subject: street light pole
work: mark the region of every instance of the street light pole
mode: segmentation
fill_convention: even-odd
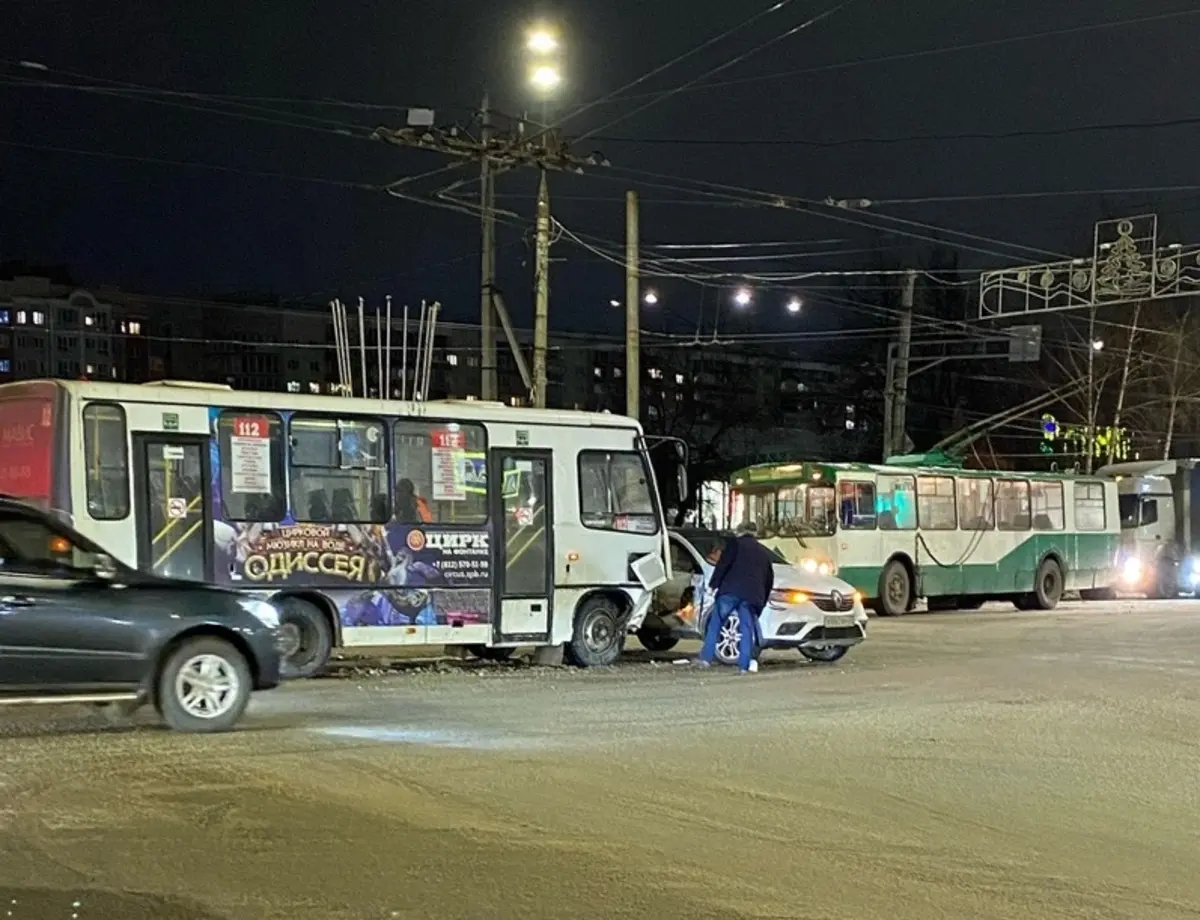
[[[629,190],[626,194],[626,312],[625,322],[626,332],[626,414],[633,419],[640,418],[640,334],[639,321],[640,309],[639,286],[639,222],[638,199],[636,191]]]
[[[533,368],[533,395],[534,407],[546,408],[549,286],[550,210],[546,169],[542,167],[540,171],[537,201],[536,222],[535,271],[535,302]]]

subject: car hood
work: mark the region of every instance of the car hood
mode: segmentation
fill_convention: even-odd
[[[851,585],[837,577],[807,571],[797,566],[789,564],[774,564],[775,589],[799,590],[815,594],[829,594],[835,590],[847,597],[855,591]]]

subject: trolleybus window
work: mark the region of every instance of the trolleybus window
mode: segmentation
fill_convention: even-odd
[[[642,455],[634,451],[622,452],[582,451],[579,455],[580,516],[584,526],[594,529],[603,529],[652,534],[659,530],[650,483]]]
[[[394,424],[395,518],[402,523],[483,524],[488,520],[487,484],[488,479],[486,431],[481,425],[419,420],[400,420]]]
[[[372,419],[334,419],[296,415],[290,420],[291,451],[290,478],[292,511],[297,521],[319,523],[385,523],[390,517],[386,441],[382,422]]]
[[[220,457],[221,502],[226,520],[244,522],[278,522],[284,518],[286,505],[283,450],[283,425],[280,417],[272,412],[224,411],[218,419],[218,438]]]
[[[1074,484],[1075,528],[1080,531],[1103,531],[1105,527],[1105,508],[1104,489],[1102,483],[1083,483],[1078,482]]]
[[[876,525],[876,508],[875,483],[868,481],[850,481],[842,480],[839,485],[840,524],[843,529],[868,530],[874,529]]]
[[[1031,499],[1034,529],[1044,531],[1060,531],[1065,529],[1064,501],[1062,482],[1038,482],[1031,482]]]
[[[999,530],[1012,532],[1029,530],[1031,522],[1030,515],[1030,492],[1029,483],[1024,480],[999,480],[996,485],[996,510],[997,526]]]
[[[128,454],[125,412],[119,404],[90,403],[83,408],[84,460],[88,514],[94,520],[121,520],[128,516],[130,508]]]
[[[922,476],[917,479],[918,519],[921,530],[956,530],[955,499],[954,479],[950,477],[930,476]]]
[[[960,529],[973,531],[993,529],[995,521],[993,498],[993,482],[989,479],[958,478],[957,482]]]
[[[878,525],[880,530],[915,530],[917,525],[915,477],[904,475],[891,475],[880,473],[877,477],[877,503]]]

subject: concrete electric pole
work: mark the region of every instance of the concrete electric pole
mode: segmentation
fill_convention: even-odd
[[[550,216],[549,193],[546,171],[543,167],[540,172],[537,198],[535,260],[535,300],[533,366],[533,403],[536,408],[546,408],[549,284]]]
[[[495,289],[495,218],[494,197],[496,174],[519,168],[537,168],[540,174],[537,220],[538,234],[535,317],[534,380],[526,382],[535,405],[545,406],[549,282],[548,273],[551,220],[546,176],[552,170],[580,173],[587,167],[610,165],[603,157],[594,154],[582,157],[573,154],[564,140],[552,129],[529,132],[525,120],[506,118],[506,130],[498,129],[496,116],[485,97],[478,139],[459,126],[440,128],[432,124],[432,114],[427,110],[411,110],[408,124],[400,128],[377,128],[372,136],[396,146],[429,151],[467,163],[478,161],[483,185],[481,192],[481,397],[491,399],[497,398],[493,319],[499,319],[516,356],[520,350],[510,331],[512,327]],[[404,180],[389,187],[392,194],[407,197],[398,192]],[[539,379],[539,334],[541,375]]]
[[[495,280],[495,245],[494,178],[488,151],[492,138],[491,114],[488,95],[485,93],[481,107],[481,146],[484,152],[480,157],[481,167],[480,209],[481,213],[481,378],[480,396],[485,401],[494,401],[497,397],[496,351],[493,319],[496,312],[493,300]]]
[[[907,450],[906,416],[909,367],[911,348],[916,271],[911,269],[905,272],[901,296],[901,309],[898,340],[894,350],[889,347],[885,395],[883,460]]]
[[[637,193],[631,190],[626,192],[626,292],[625,315],[626,349],[626,414],[635,419],[640,419],[640,302],[639,279],[639,214]]]

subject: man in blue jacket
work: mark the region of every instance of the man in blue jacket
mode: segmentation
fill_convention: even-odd
[[[743,673],[757,670],[757,656],[758,618],[769,599],[774,585],[773,559],[766,549],[754,537],[754,524],[739,527],[738,535],[727,540],[709,582],[709,587],[716,592],[714,609],[708,621],[699,662],[702,666],[710,665],[715,655],[718,638],[724,623],[736,612],[739,622],[739,668]]]

